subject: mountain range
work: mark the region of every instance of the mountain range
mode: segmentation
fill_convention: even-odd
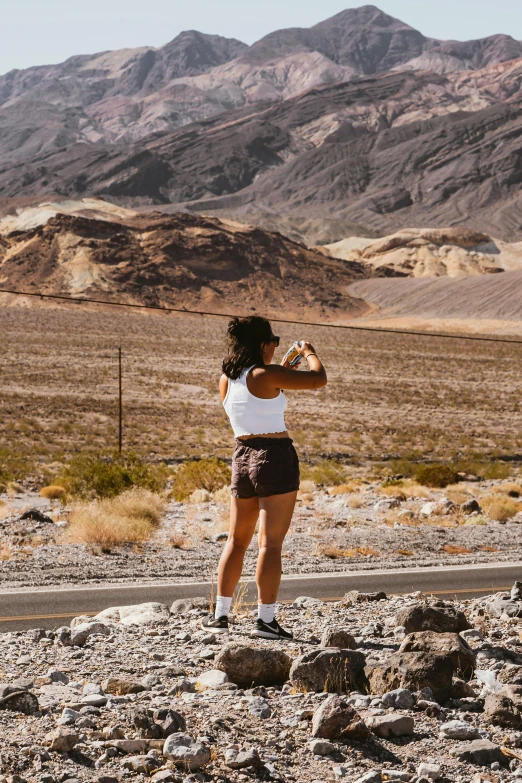
[[[72,198],[99,196],[126,207],[211,213],[282,231],[308,242],[333,242],[353,233],[376,236],[411,227],[467,225],[514,242],[522,237],[520,184],[522,179],[522,43],[504,34],[469,42],[441,41],[429,38],[371,5],[345,11],[309,29],[294,28],[276,31],[250,46],[235,40],[188,30],[160,49],[148,47],[72,57],[62,64],[12,71],[0,77],[0,209],[5,213],[17,205],[36,203],[43,197]]]

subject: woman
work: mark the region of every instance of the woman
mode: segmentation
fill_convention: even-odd
[[[218,574],[218,591],[215,614],[203,620],[202,627],[217,633],[226,633],[233,594],[240,579],[245,553],[251,541],[259,518],[259,551],[256,575],[258,591],[258,618],[251,635],[268,639],[292,639],[292,634],[282,629],[275,617],[276,601],[282,573],[281,555],[282,545],[290,525],[299,487],[299,460],[285,424],[284,415],[287,403],[283,390],[309,390],[324,387],[327,382],[326,372],[312,345],[302,340],[299,354],[308,361],[309,371],[297,372],[284,361],[281,365],[271,364],[280,339],[273,334],[269,321],[259,316],[232,319],[228,326],[229,353],[222,366],[223,372],[219,385],[220,395],[236,437],[236,445],[232,465],[230,533],[220,560]]]

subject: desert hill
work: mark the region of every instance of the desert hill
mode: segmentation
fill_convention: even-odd
[[[376,240],[369,238],[353,236],[339,242],[327,245],[323,249],[333,257],[348,260],[355,260],[370,264],[378,271],[382,266],[393,269],[397,274],[402,274],[412,277],[459,277],[470,275],[490,274],[512,270],[522,270],[522,243],[511,244],[495,239],[484,233],[467,229],[455,228],[451,229],[405,229],[393,235]]]
[[[173,205],[175,210],[224,213],[244,222],[255,212],[341,220],[364,227],[366,235],[394,232],[403,227],[466,225],[512,242],[522,238],[520,172],[522,109],[516,95],[521,83],[522,60],[495,67],[499,97],[489,93],[490,80],[482,84],[480,101],[468,79],[425,73],[391,73],[314,90],[283,102],[229,113],[175,132],[131,144],[96,145],[78,144],[28,159],[13,168],[5,163],[0,169],[0,198],[7,199],[35,197],[52,192],[70,199],[98,195],[125,206]],[[498,77],[499,68],[507,78]]]
[[[186,214],[164,215],[157,213],[142,215],[122,210],[120,215],[109,204],[106,212],[102,203],[87,202],[48,205],[11,215],[0,221],[0,289],[101,298],[108,300],[244,313],[256,310],[285,317],[334,315],[339,312],[350,318],[366,312],[367,306],[347,293],[348,284],[372,272],[367,265],[326,258],[323,254],[293,242],[282,236],[232,222]],[[97,214],[96,218],[74,213]]]
[[[14,160],[79,142],[89,143],[127,141],[146,137],[153,133],[173,130],[231,109],[290,98],[314,87],[385,72],[395,68],[442,73],[476,70],[522,57],[522,44],[505,34],[469,42],[441,41],[429,38],[372,5],[349,9],[308,29],[292,28],[271,33],[249,47],[237,40],[187,30],[161,48],[143,47],[75,56],[60,64],[12,71],[0,77],[0,155]]]

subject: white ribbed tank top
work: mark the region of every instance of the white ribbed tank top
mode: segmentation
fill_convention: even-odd
[[[284,415],[287,405],[287,400],[283,392],[273,399],[266,399],[258,398],[249,391],[247,384],[247,374],[257,365],[253,365],[243,371],[238,379],[228,379],[228,387],[226,396],[223,403],[226,412],[229,417],[235,436],[256,435],[282,433],[286,431]]]

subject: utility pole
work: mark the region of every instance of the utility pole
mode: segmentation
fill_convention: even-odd
[[[122,451],[122,419],[123,415],[122,402],[122,349],[121,338],[120,343],[118,351],[119,363],[119,429],[118,448],[120,455]]]

